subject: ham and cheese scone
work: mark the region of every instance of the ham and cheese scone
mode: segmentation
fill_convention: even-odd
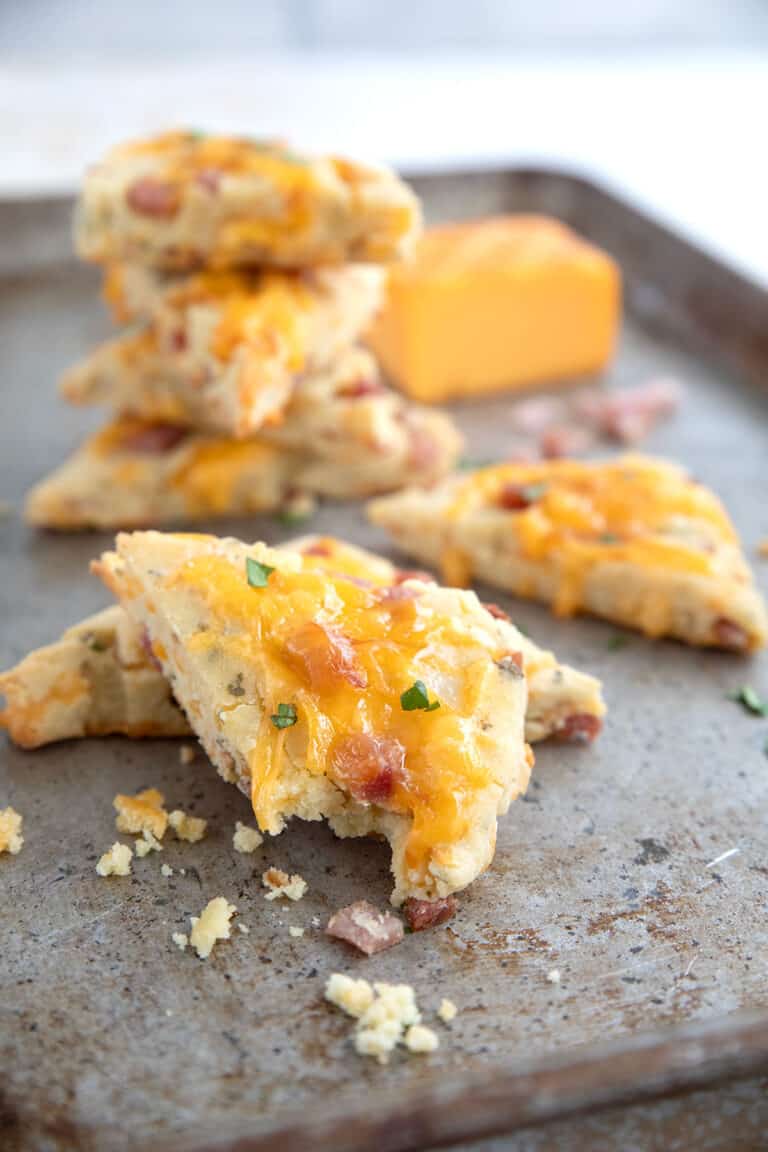
[[[34,747],[69,738],[118,732],[131,736],[178,736],[190,733],[182,712],[175,706],[166,681],[139,628],[118,605],[68,630],[58,642],[30,654],[16,667],[0,677],[0,692],[6,696],[6,707],[0,718],[13,740],[24,747]],[[605,711],[599,680],[557,661],[553,653],[538,648],[531,640],[519,633],[516,640],[523,655],[528,691],[524,734],[530,743],[552,738],[589,743],[599,733]],[[397,589],[409,577],[432,582],[428,574],[403,571],[381,557],[331,537],[306,536],[286,543],[277,550],[301,552],[307,565],[334,574],[347,576],[373,587]],[[489,610],[498,616],[500,610],[490,605]]]
[[[135,644],[135,629],[128,627],[121,607],[113,606],[68,629],[58,641],[31,653],[14,668],[0,676],[0,694],[6,697],[6,706],[0,713],[0,727],[6,728],[12,740],[22,747],[34,748],[59,740],[118,733],[133,737],[181,736],[190,732],[186,720],[174,702],[169,685],[140,643]]]
[[[523,597],[545,601],[562,617],[584,611],[641,631],[652,637],[670,636],[692,644],[748,652],[764,646],[768,633],[766,611],[730,520],[719,499],[672,463],[637,455],[593,462],[564,460],[532,464],[506,464],[452,477],[428,491],[412,490],[370,504],[370,520],[386,529],[405,552],[431,564],[441,565],[446,582],[462,584],[475,577]]]
[[[75,530],[186,523],[212,518],[242,516],[281,509],[315,497],[354,499],[438,479],[453,467],[461,447],[460,436],[446,414],[415,408],[402,399],[368,388],[353,368],[361,356],[370,365],[367,354],[346,358],[343,375],[306,381],[297,394],[295,422],[290,411],[280,428],[251,439],[237,440],[199,432],[175,424],[152,423],[129,417],[118,418],[87,441],[62,466],[34,487],[27,498],[26,517],[32,524],[62,530]],[[334,392],[334,405],[321,414],[316,409]],[[326,418],[333,412],[337,418],[334,426]],[[309,398],[317,390],[317,404]]]
[[[493,860],[498,818],[527,784],[533,758],[523,736],[527,689],[517,631],[485,610],[474,594],[408,579],[394,589],[365,586],[347,576],[332,574],[301,555],[209,536],[169,535],[149,532],[118,536],[115,552],[105,553],[95,567],[137,625],[146,630],[153,651],[205,749],[222,774],[250,794],[259,829],[277,835],[290,817],[327,820],[339,836],[384,835],[393,847],[394,901],[443,898],[471,883]]]
[[[143,319],[144,326],[105,342],[63,376],[59,389],[67,400],[76,404],[105,404],[117,412],[146,419],[185,424],[239,438],[250,436],[266,423],[279,421],[298,381],[334,363],[354,343],[377,307],[381,296],[381,269],[364,266],[319,270],[302,274],[276,271],[222,272],[204,271],[188,277],[167,277],[136,265],[114,265],[108,272],[105,291],[119,319]]]
[[[78,255],[84,260],[106,263],[124,259],[168,270],[187,270],[204,265],[223,269],[251,265],[298,267],[349,262],[387,262],[407,255],[421,228],[419,200],[390,169],[366,167],[337,157],[300,156],[279,141],[214,136],[192,131],[177,131],[120,145],[87,172],[78,205],[75,236]]]

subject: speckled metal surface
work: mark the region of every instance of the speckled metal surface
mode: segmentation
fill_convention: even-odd
[[[537,640],[603,679],[610,711],[606,730],[594,748],[539,747],[532,787],[502,823],[494,867],[466,893],[455,922],[371,959],[355,959],[313,925],[361,894],[383,906],[388,898],[387,851],[377,843],[336,841],[326,828],[296,824],[250,857],[232,852],[233,822],[248,819],[248,801],[217,778],[202,756],[182,767],[175,743],[98,740],[26,753],[0,743],[0,806],[10,803],[25,816],[22,854],[0,859],[0,1144],[3,1148],[96,1150],[155,1146],[182,1137],[195,1147],[235,1129],[255,1131],[332,1099],[340,1114],[370,1093],[416,1087],[516,1058],[522,1059],[646,1028],[720,1016],[742,1007],[768,1007],[768,760],[768,721],[746,714],[727,696],[747,680],[768,695],[767,664],[632,637],[620,651],[612,648],[613,628],[593,621],[557,622],[538,606],[518,604],[513,615]],[[66,408],[55,398],[54,376],[106,330],[93,273],[70,265],[48,268],[38,259],[36,269],[0,280],[3,381],[0,387],[0,497],[19,509],[25,489],[70,450],[99,416]],[[750,553],[768,531],[766,461],[768,398],[695,353],[693,337],[651,335],[636,313],[651,298],[656,319],[665,312],[664,281],[629,284],[632,310],[613,377],[628,384],[663,371],[683,378],[689,390],[682,415],[659,430],[647,448],[679,458],[724,497]],[[0,666],[8,666],[108,599],[86,568],[108,537],[54,537],[28,531],[16,513],[0,521]],[[461,1007],[434,1057],[396,1058],[387,1069],[358,1058],[351,1049],[349,1020],[322,1002],[323,980],[333,971],[414,983],[428,1024],[443,994]],[[197,846],[168,840],[163,852],[135,862],[132,878],[101,880],[93,870],[98,856],[115,838],[112,797],[150,785],[163,789],[169,802],[209,818],[210,835]],[[235,932],[205,964],[175,948],[170,937],[215,894],[233,900],[250,934]],[[455,213],[530,205],[510,194],[515,182],[476,181],[466,196],[446,178],[424,184],[430,206]],[[501,456],[512,429],[508,400],[456,409],[474,456]],[[386,549],[357,508],[325,506],[307,527]],[[267,904],[258,878],[267,863],[303,873],[310,885],[304,901]],[[214,530],[278,542],[289,531],[274,520],[218,524]],[[684,300],[670,299],[668,316],[685,313]],[[560,192],[564,215],[579,208]],[[288,925],[305,927],[303,938],[291,938]],[[739,851],[715,866],[709,863],[734,847]],[[532,1136],[514,1147],[545,1147]],[[562,973],[559,985],[546,981],[553,967]],[[160,875],[162,861],[175,868],[171,879]],[[768,564],[756,562],[765,589]]]

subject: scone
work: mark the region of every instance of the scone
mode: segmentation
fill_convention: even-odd
[[[6,706],[0,713],[0,727],[5,727],[14,742],[30,749],[59,740],[118,733],[133,737],[179,736],[190,732],[186,720],[174,701],[168,684],[146,650],[134,644],[135,629],[127,629],[128,637],[122,641],[124,614],[119,606],[113,606],[68,629],[59,641],[31,653],[13,669],[0,676],[0,694],[6,697]]]
[[[66,632],[60,641],[30,654],[17,667],[0,677],[0,693],[6,694],[6,707],[0,718],[14,741],[27,748],[65,739],[110,732],[132,735],[173,736],[189,733],[183,713],[174,706],[164,677],[140,630],[118,605]],[[526,741],[537,742],[552,737],[567,741],[591,742],[600,732],[605,709],[599,680],[559,662],[552,653],[541,649],[519,632],[515,642],[523,654],[528,693],[525,726]],[[364,582],[372,587],[397,589],[409,577],[430,581],[428,573],[411,573],[395,567],[382,557],[331,537],[306,536],[281,545],[279,550],[300,552],[309,566]],[[62,668],[80,670],[85,656],[86,664],[73,710],[61,696]],[[83,651],[83,645],[99,654],[96,662]]]
[[[289,412],[279,430],[243,441],[198,432],[175,424],[151,423],[128,417],[119,418],[84,443],[62,466],[35,486],[27,497],[26,518],[34,524],[59,530],[75,530],[189,523],[209,518],[243,516],[279,510],[301,498],[305,502],[317,496],[341,499],[361,498],[416,483],[429,483],[445,474],[455,464],[462,440],[447,415],[410,406],[402,399],[389,402],[385,396],[351,397],[337,397],[335,409],[339,422],[314,439],[308,439],[325,420],[319,415],[308,421],[307,406],[301,403],[295,426]],[[351,387],[356,378],[344,376]]]
[[[187,424],[239,438],[251,435],[266,423],[279,421],[298,381],[343,356],[368,323],[381,297],[381,269],[363,266],[321,270],[299,274],[284,272],[203,272],[184,278],[169,278],[136,265],[116,265],[109,270],[106,287],[115,310],[121,319],[143,318],[143,326],[103,343],[62,377],[60,391],[73,404],[104,404],[116,411],[145,419]]]
[[[465,886],[490,865],[495,849],[497,819],[527,785],[532,757],[523,735],[527,687],[515,628],[485,611],[474,594],[408,579],[394,589],[371,587],[319,568],[300,555],[213,537],[149,533],[120,534],[115,552],[106,552],[95,566],[135,622],[146,630],[153,651],[205,749],[222,774],[250,794],[259,828],[277,835],[291,816],[327,820],[339,836],[383,834],[392,844],[395,904],[409,897],[438,900]]]
[[[104,263],[125,259],[169,270],[186,270],[204,265],[221,268],[257,265],[296,267],[349,262],[385,262],[405,257],[420,231],[421,215],[417,198],[390,169],[366,167],[337,157],[309,157],[296,154],[281,142],[207,135],[199,132],[176,131],[118,146],[87,173],[78,204],[75,233],[77,253],[82,259]]]
[[[521,596],[550,603],[559,616],[587,612],[656,637],[670,636],[692,644],[748,652],[764,646],[768,629],[766,611],[728,515],[718,499],[675,464],[638,455],[594,462],[562,460],[535,464],[509,464],[451,477],[429,491],[411,490],[369,505],[370,520],[388,530],[399,547],[419,560],[442,566],[445,582],[462,584],[475,577]]]

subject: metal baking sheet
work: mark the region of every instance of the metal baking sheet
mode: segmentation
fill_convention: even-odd
[[[595,748],[539,747],[532,787],[502,822],[494,866],[466,893],[456,921],[372,959],[355,959],[312,924],[361,894],[384,907],[390,890],[387,850],[375,842],[337,841],[325,827],[296,823],[252,858],[231,851],[233,822],[248,819],[248,801],[217,778],[202,756],[184,768],[175,743],[96,740],[25,753],[0,743],[0,800],[24,814],[25,849],[0,861],[0,1143],[2,1149],[263,1148],[417,1148],[518,1130],[514,1148],[561,1147],[564,1118],[601,1106],[609,1109],[584,1146],[599,1148],[606,1132],[623,1132],[649,1099],[683,1091],[724,1092],[705,1146],[729,1108],[726,1140],[765,1124],[765,1078],[768,1074],[768,722],[746,714],[727,696],[746,681],[768,694],[767,664],[633,637],[618,651],[612,644],[615,628],[593,621],[557,622],[540,606],[514,604],[515,619],[538,641],[603,679],[611,713]],[[621,387],[663,372],[684,379],[689,393],[680,417],[660,428],[646,447],[681,460],[724,497],[750,553],[767,532],[768,299],[758,290],[606,193],[580,180],[547,171],[432,175],[415,181],[432,220],[508,210],[552,211],[608,247],[625,269],[627,317],[612,380]],[[69,254],[67,203],[0,204],[0,348],[0,496],[16,510],[0,521],[0,663],[4,668],[108,600],[87,564],[110,540],[105,536],[58,537],[29,531],[18,516],[24,491],[98,423],[98,414],[66,408],[55,396],[56,375],[108,330],[93,271],[77,267]],[[461,1012],[430,1058],[398,1057],[385,1069],[354,1055],[349,1020],[321,1000],[325,978],[333,971],[413,983],[428,1021],[443,994],[455,1000]],[[210,822],[209,838],[194,847],[169,840],[162,855],[136,861],[131,879],[105,882],[93,870],[98,855],[114,840],[112,797],[151,785]],[[219,893],[234,901],[250,935],[236,933],[204,963],[175,949],[169,937]],[[511,432],[509,400],[456,407],[474,457],[501,457]],[[325,505],[308,526],[387,551],[385,539],[365,524],[360,507]],[[265,902],[258,877],[267,863],[302,873],[310,884],[306,899],[288,908]],[[273,519],[214,524],[212,530],[278,542],[289,532]],[[529,1124],[552,1124],[552,1142],[529,1136]],[[288,935],[291,924],[307,929],[301,940]],[[755,562],[765,590],[768,565]],[[177,871],[163,879],[161,859]]]

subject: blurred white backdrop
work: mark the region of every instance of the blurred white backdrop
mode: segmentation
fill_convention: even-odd
[[[0,0],[0,197],[73,192],[84,167],[117,140],[171,126],[288,136],[302,149],[332,149],[413,169],[453,164],[480,165],[539,162],[575,168],[617,188],[726,259],[768,283],[768,231],[764,223],[768,184],[764,121],[768,100],[768,0],[451,0],[166,0]]]

